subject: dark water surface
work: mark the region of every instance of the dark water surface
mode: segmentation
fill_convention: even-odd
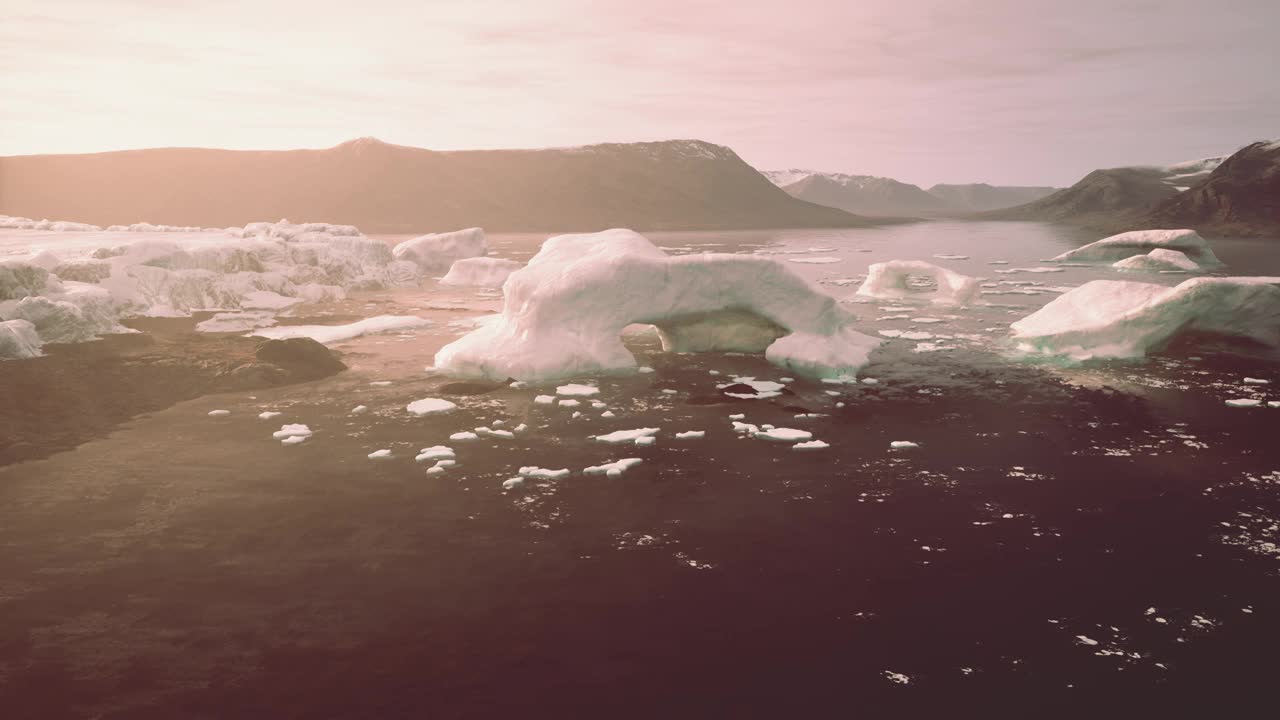
[[[1184,344],[1144,363],[1058,367],[1017,362],[1000,340],[1008,325],[1070,286],[1114,272],[1096,268],[998,275],[991,269],[1024,267],[1095,238],[1040,225],[935,223],[878,230],[659,234],[653,239],[677,251],[825,250],[778,257],[837,256],[840,263],[795,265],[839,297],[852,293],[867,263],[895,257],[928,259],[961,272],[1042,285],[996,285],[1036,293],[984,296],[989,304],[961,311],[917,307],[944,323],[880,320],[891,301],[855,305],[869,333],[894,328],[949,336],[926,341],[890,340],[863,374],[878,384],[836,385],[795,380],[781,397],[739,401],[717,389],[737,375],[779,381],[785,373],[754,356],[663,354],[651,335],[635,334],[628,343],[651,374],[590,379],[602,392],[575,409],[537,404],[532,398],[555,388],[447,388],[448,379],[422,372],[437,348],[466,330],[449,322],[497,309],[494,298],[439,288],[371,294],[316,312],[340,317],[416,311],[439,321],[423,332],[360,338],[338,346],[352,370],[324,381],[264,392],[201,398],[131,422],[110,436],[45,460],[0,468],[0,712],[4,718],[975,717],[1235,717],[1272,715],[1280,624],[1280,409],[1227,408],[1226,397],[1280,398],[1280,367],[1272,356],[1215,344]],[[753,423],[809,430],[832,447],[807,453],[733,432],[729,414]],[[1238,274],[1280,274],[1280,253],[1263,243],[1223,242],[1214,246]],[[498,421],[530,428],[514,438],[450,443],[448,435]],[[644,426],[662,429],[654,446],[603,445],[588,436]],[[452,445],[460,466],[435,476],[413,459],[420,447]],[[526,464],[575,472],[504,493],[500,484]],[[447,397],[460,405],[454,413],[417,418],[403,406],[422,397]],[[644,461],[619,478],[582,475],[581,468],[627,457]],[[301,445],[283,446],[270,435],[284,423],[307,423],[316,434]],[[501,255],[527,258],[542,236],[496,236]],[[684,430],[706,430],[705,439],[676,440]],[[1245,376],[1273,380],[1271,386],[1244,386]],[[890,450],[895,439],[917,442],[915,449]],[[391,460],[365,457],[385,447]]]

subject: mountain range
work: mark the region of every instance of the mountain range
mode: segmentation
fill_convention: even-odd
[[[762,172],[768,179],[792,196],[806,201],[867,215],[941,215],[978,212],[1019,205],[1049,195],[1058,189],[1050,187],[996,186],[983,183],[971,184],[937,184],[926,190],[919,186],[884,177],[821,172],[797,169]]]
[[[1203,233],[1227,236],[1280,236],[1280,141],[1251,143],[1228,157],[1216,157],[1164,166],[1133,166],[1095,170],[1068,188],[1024,205],[976,215],[976,219],[1045,221],[1073,224],[1104,231],[1159,228],[1192,228]]]
[[[250,151],[186,148],[168,148],[71,155],[0,156],[0,214],[39,218],[70,219],[105,226],[143,221],[174,225],[225,226],[276,218],[353,224],[367,232],[414,233],[480,225],[489,230],[564,231],[628,227],[640,230],[811,227],[858,227],[882,222],[796,199],[770,183],[729,148],[693,139],[532,150],[433,151],[363,138],[320,150]]]

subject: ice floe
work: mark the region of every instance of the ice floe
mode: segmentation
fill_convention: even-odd
[[[313,435],[313,431],[306,424],[286,424],[281,426],[280,430],[273,433],[273,438],[280,440],[285,443],[290,444],[295,444],[303,441],[307,438]]]
[[[456,409],[457,405],[451,401],[438,398],[424,398],[410,403],[406,406],[406,410],[412,414],[420,416],[433,414],[437,414],[450,412]]]
[[[1095,280],[1061,295],[1031,315],[1012,324],[1013,336],[1018,348],[1025,352],[1081,360],[1093,358],[1138,358],[1160,349],[1179,334],[1194,331],[1245,338],[1272,346],[1280,345],[1280,277],[1243,277],[1221,278],[1200,277],[1188,280],[1172,288],[1153,283]]]
[[[664,350],[676,352],[719,351],[763,352],[770,362],[806,375],[823,376],[857,372],[880,341],[853,330],[854,316],[782,263],[770,259],[732,254],[670,256],[638,233],[620,229],[591,234],[557,236],[546,241],[530,263],[507,279],[502,317],[441,349],[434,364],[458,376],[539,380],[636,368],[636,360],[619,339],[625,327],[637,323],[657,326]]]
[[[812,433],[808,431],[788,428],[771,428],[753,433],[754,438],[779,442],[788,442],[792,443],[797,442],[808,441],[812,439]]]
[[[595,466],[584,468],[583,472],[588,475],[603,474],[609,477],[618,477],[631,468],[643,462],[641,458],[626,458],[619,460]]]
[[[323,344],[330,344],[347,340],[364,335],[399,330],[424,327],[432,323],[428,320],[415,316],[401,316],[381,315],[342,325],[297,325],[279,326],[254,330],[250,335],[272,339],[283,339],[303,337],[311,338]]]
[[[872,264],[868,269],[867,278],[855,293],[859,296],[886,299],[913,299],[946,305],[966,305],[978,294],[978,281],[974,278],[963,275],[927,262],[915,260],[893,260],[886,262]],[[924,276],[932,283],[932,287],[913,287],[913,278]]]
[[[610,444],[616,444],[628,442],[637,443],[640,439],[656,435],[661,430],[658,428],[641,428],[630,430],[619,430],[603,435],[594,436],[593,440]]]
[[[1114,263],[1111,266],[1119,270],[1145,272],[1200,272],[1204,270],[1199,264],[1180,251],[1159,248],[1142,255],[1134,255]]]
[[[486,257],[471,257],[458,260],[453,263],[448,272],[440,281],[444,285],[485,287],[490,288],[500,288],[511,273],[523,267],[522,263],[505,259]]]
[[[458,231],[423,235],[403,242],[395,246],[391,252],[395,259],[411,262],[423,273],[447,272],[458,260],[484,256],[489,248],[485,232],[480,228],[469,228]]]
[[[1056,262],[1099,262],[1112,263],[1136,255],[1142,255],[1157,249],[1178,251],[1202,268],[1213,269],[1223,266],[1206,241],[1192,229],[1146,230],[1132,231],[1110,236],[1051,258]]]

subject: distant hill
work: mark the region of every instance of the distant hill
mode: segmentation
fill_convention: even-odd
[[[1193,228],[1200,232],[1228,236],[1266,236],[1280,238],[1280,141],[1253,143],[1238,151],[1219,164],[1200,182],[1161,203],[1140,219],[1142,227]]]
[[[793,198],[773,185],[728,148],[696,140],[591,145],[577,148],[439,152],[362,138],[323,150],[264,151],[170,148],[73,155],[0,157],[0,214],[75,220],[104,226],[142,221],[173,225],[226,226],[279,218],[353,224],[368,232],[423,232],[479,225],[489,230],[593,230],[621,226],[640,230],[863,226],[877,222]]]
[[[1043,186],[994,186],[984,183],[972,184],[940,184],[932,186],[927,192],[943,200],[949,209],[960,212],[979,212],[1010,207],[1034,201],[1056,192],[1058,188]]]
[[[960,214],[1013,206],[1043,197],[1057,190],[1050,187],[992,186],[988,184],[936,185],[926,191],[918,186],[883,177],[789,169],[762,172],[768,179],[794,197],[815,203],[867,215],[935,215]]]
[[[1018,220],[1060,222],[1109,229],[1130,224],[1165,201],[1175,198],[1189,187],[1205,179],[1222,162],[1224,158],[1208,158],[1167,166],[1133,166],[1094,170],[1070,187],[1025,204],[981,214],[981,219]]]

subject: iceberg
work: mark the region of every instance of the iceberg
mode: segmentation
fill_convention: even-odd
[[[1202,272],[1203,268],[1184,253],[1179,251],[1158,248],[1144,255],[1134,255],[1114,263],[1112,267],[1121,270],[1147,272]]]
[[[1142,282],[1102,280],[1092,281],[1058,297],[1033,314],[1012,324],[1013,338],[1018,349],[1027,353],[1055,356],[1073,360],[1100,358],[1139,358],[1160,349],[1179,334],[1191,331],[1239,337],[1274,346],[1280,345],[1280,277],[1198,277],[1172,287]]]
[[[868,363],[868,356],[881,342],[852,329],[853,315],[784,264],[773,259],[731,254],[669,255],[641,235],[625,228],[594,233],[550,237],[528,265],[508,276],[503,311],[495,320],[442,348],[435,357],[435,367],[457,376],[503,380],[542,381],[593,373],[637,370],[637,362],[620,340],[624,329],[631,324],[656,325],[663,348],[670,352],[734,351],[763,353],[771,363],[811,377],[851,375]]]
[[[455,261],[440,282],[446,285],[497,288],[501,287],[511,273],[524,266],[520,263],[512,260],[484,257],[472,257]]]
[[[477,227],[452,232],[423,235],[403,242],[395,246],[392,252],[394,259],[411,262],[423,273],[436,273],[448,271],[455,262],[462,259],[484,256],[488,251],[488,242],[483,229]]]
[[[979,293],[978,280],[935,265],[927,262],[914,260],[893,260],[869,265],[866,279],[856,292],[857,296],[885,299],[917,299],[944,305],[966,305]],[[912,276],[926,276],[935,286],[931,289],[913,289],[910,283]]]
[[[282,339],[307,337],[323,344],[330,344],[347,340],[364,335],[399,330],[418,328],[430,325],[431,321],[415,316],[399,316],[381,315],[342,325],[298,325],[261,328],[252,331],[249,335],[271,339]]]
[[[1110,236],[1051,258],[1055,262],[1092,262],[1111,263],[1158,249],[1178,251],[1204,269],[1215,269],[1223,266],[1206,241],[1195,230],[1185,229],[1171,230],[1146,230],[1132,231]]]

